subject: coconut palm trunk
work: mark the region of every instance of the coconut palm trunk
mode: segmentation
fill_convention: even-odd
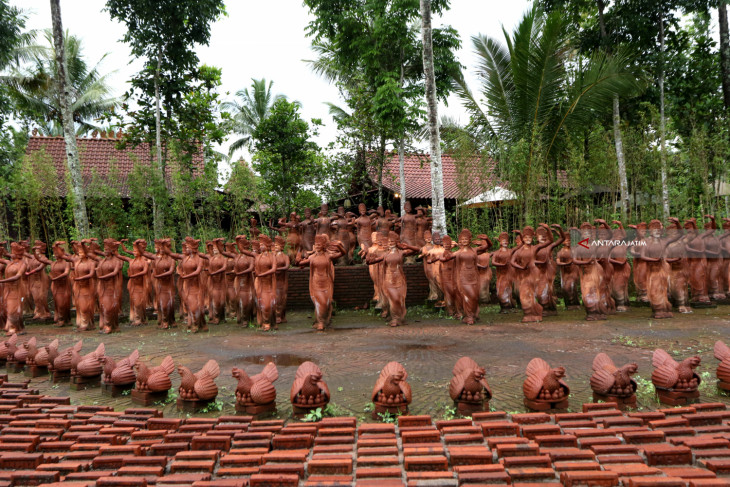
[[[728,21],[726,0],[720,0],[718,7],[718,16],[720,36],[720,50],[722,82],[723,95],[724,105],[726,109],[730,109],[730,32],[728,26]]]
[[[446,226],[443,181],[443,174],[441,158],[437,100],[436,94],[431,23],[431,0],[420,0],[420,5],[422,21],[423,57],[426,99],[428,110],[428,125],[429,123],[431,153],[430,160],[431,175],[433,231],[439,231],[442,235],[446,233]]]
[[[158,53],[157,66],[154,79],[155,99],[155,113],[156,159],[156,163],[161,183],[160,184],[165,185],[165,173],[162,155],[161,128],[161,100],[159,80],[161,65],[161,60]],[[153,192],[152,203],[153,201],[153,227],[155,238],[162,238],[164,231],[164,213],[162,205],[157,192]]]
[[[73,212],[77,234],[82,238],[88,237],[89,231],[89,224],[85,201],[82,174],[74,126],[74,121],[69,102],[70,97],[68,89],[70,85],[64,50],[64,42],[62,21],[59,0],[50,0],[53,29],[53,36],[59,73],[58,82],[58,89],[62,115],[62,120],[67,159],[67,166],[70,174],[71,186],[71,191],[73,198]]]
[[[661,170],[662,205],[663,217],[665,220],[669,217],[670,211],[668,184],[668,173],[666,151],[666,131],[665,108],[664,77],[665,77],[664,66],[665,37],[664,32],[663,13],[660,12],[660,27],[659,31],[660,41],[660,65],[659,78],[658,82],[660,91],[660,148]]]

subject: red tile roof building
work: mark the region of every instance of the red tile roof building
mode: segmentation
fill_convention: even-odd
[[[492,158],[483,160],[478,156],[460,157],[448,154],[442,154],[442,161],[444,196],[445,200],[467,200],[488,190],[500,183],[496,173],[496,163]],[[404,165],[406,181],[406,198],[411,199],[431,199],[431,188],[430,155],[421,153],[405,154]],[[391,153],[386,155],[382,179],[383,187],[394,193],[401,193],[399,174],[399,159],[397,153]],[[372,164],[369,169],[370,178],[377,186],[378,176],[376,169]]]
[[[130,196],[130,190],[128,182],[129,176],[136,164],[148,166],[154,161],[153,153],[154,147],[150,148],[148,144],[141,144],[134,148],[130,146],[124,150],[117,150],[118,139],[110,131],[110,138],[78,137],[77,141],[84,185],[88,187],[92,181],[95,174],[109,185],[116,188],[121,196],[126,198]],[[56,170],[58,185],[58,192],[59,196],[65,196],[67,187],[66,181],[67,167],[67,160],[64,137],[57,137],[31,136],[26,151],[27,156],[42,152],[50,158]],[[193,158],[194,172],[198,173],[203,167],[202,155],[198,155]],[[170,184],[175,165],[169,162],[166,168],[166,182]]]

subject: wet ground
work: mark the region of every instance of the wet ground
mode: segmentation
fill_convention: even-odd
[[[521,313],[499,314],[497,307],[484,307],[479,325],[467,326],[424,307],[410,308],[407,327],[390,328],[372,311],[341,311],[333,318],[334,330],[318,333],[311,329],[311,313],[293,311],[278,331],[268,333],[230,323],[210,327],[209,333],[189,334],[180,329],[165,331],[157,329],[155,322],[137,329],[122,324],[122,333],[105,337],[93,332],[78,333],[70,328],[58,329],[48,325],[29,325],[27,337],[35,335],[42,346],[58,336],[62,349],[83,338],[85,351],[91,351],[102,340],[109,356],[119,359],[138,347],[142,360],[157,366],[166,355],[196,371],[210,358],[217,359],[221,368],[218,400],[205,415],[234,414],[236,381],[231,375],[231,367],[241,367],[251,374],[258,373],[267,361],[276,362],[280,376],[276,383],[279,417],[286,418],[290,415],[289,391],[298,365],[309,359],[321,367],[332,395],[331,410],[336,415],[368,416],[371,391],[381,368],[389,361],[398,361],[405,365],[413,391],[412,413],[446,417],[453,413],[448,387],[453,365],[462,355],[470,356],[485,368],[493,392],[492,409],[523,413],[522,386],[526,364],[534,357],[542,357],[552,365],[566,367],[573,408],[592,401],[589,381],[593,357],[600,352],[607,352],[619,366],[631,361],[639,364],[639,408],[650,409],[657,407],[650,383],[652,350],[662,347],[679,360],[691,355],[701,355],[701,401],[730,403],[730,397],[719,394],[715,387],[715,369],[717,365],[712,352],[714,342],[719,339],[730,341],[730,305],[711,309],[698,309],[689,315],[676,314],[672,320],[651,320],[648,307],[634,307],[603,322],[586,322],[584,311],[563,311],[539,324],[520,324]],[[68,383],[54,384],[44,377],[31,380],[31,386],[49,395],[71,396],[72,403],[111,405],[118,411],[133,406],[130,397],[110,398],[97,389],[76,392],[69,390]],[[167,417],[186,414],[176,412],[173,394],[165,404],[158,404]],[[177,390],[179,375],[173,373],[173,391]],[[22,374],[10,374],[10,381],[21,380]]]

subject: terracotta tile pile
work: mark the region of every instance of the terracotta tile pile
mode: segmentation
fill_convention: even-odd
[[[530,485],[673,486],[689,487],[730,486],[730,411],[720,402],[646,412],[622,412],[609,403],[585,404],[581,413],[533,413],[509,415],[504,412],[474,413],[473,418],[435,421],[429,416],[400,416],[397,424],[357,424],[353,417],[326,418],[316,423],[300,423],[281,420],[254,420],[249,416],[222,416],[218,418],[164,418],[156,408],[133,408],[118,413],[105,406],[70,406],[68,397],[48,397],[28,388],[27,382],[0,385],[0,486],[135,487],[151,485],[208,487],[419,486],[446,486],[494,484]]]

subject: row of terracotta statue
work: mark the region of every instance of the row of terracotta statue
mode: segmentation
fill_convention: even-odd
[[[73,382],[101,380],[104,385],[119,388],[133,388],[132,397],[147,404],[172,388],[171,375],[176,369],[180,376],[179,397],[181,401],[200,402],[215,400],[219,391],[215,381],[221,372],[216,360],[209,360],[196,374],[181,364],[177,368],[169,355],[157,366],[152,367],[141,361],[137,350],[117,361],[107,356],[103,342],[91,353],[81,355],[83,340],[59,352],[58,339],[41,348],[34,337],[21,344],[15,334],[0,344],[0,361],[17,372],[17,366],[46,370],[54,374],[54,381],[65,372]],[[652,381],[661,402],[672,405],[686,404],[698,398],[701,379],[695,370],[701,363],[698,355],[677,362],[665,350],[657,349],[653,355]],[[534,358],[528,363],[523,389],[525,406],[534,410],[563,409],[568,407],[570,389],[565,381],[566,369],[562,367],[552,368],[543,358]],[[636,362],[617,367],[607,354],[599,353],[594,360],[590,385],[596,401],[616,402],[620,406],[635,407],[638,384],[632,377],[639,370]],[[449,393],[459,413],[465,415],[486,410],[493,393],[486,379],[486,370],[469,357],[462,357],[455,363],[449,387]],[[232,368],[232,375],[238,382],[235,392],[237,410],[251,414],[261,414],[275,410],[276,391],[273,384],[278,378],[278,370],[274,362],[269,362],[260,373],[249,375],[244,369]],[[371,395],[374,406],[373,417],[377,419],[378,414],[405,414],[412,399],[411,388],[407,381],[408,374],[402,364],[390,361],[381,371]],[[304,414],[314,409],[326,407],[331,397],[321,369],[309,360],[298,367],[289,397],[295,414]],[[720,362],[716,372],[721,390],[730,389],[730,347],[718,340],[714,347],[715,356]]]
[[[666,231],[658,220],[634,225],[637,245],[629,245],[623,225],[617,220],[613,229],[602,219],[580,225],[581,238],[610,242],[604,246],[571,245],[571,236],[558,225],[540,224],[536,230],[529,226],[516,233],[515,245],[510,248],[510,236],[505,231],[498,236],[499,248],[491,253],[492,242],[485,234],[474,239],[470,231],[464,228],[455,244],[449,236],[423,230],[423,246],[403,242],[402,233],[377,231],[360,244],[359,254],[370,269],[376,306],[392,327],[405,324],[407,286],[402,264],[421,257],[430,289],[429,300],[469,325],[479,320],[479,305],[491,303],[492,265],[495,271],[496,298],[503,313],[515,309],[518,301],[524,313],[523,322],[539,321],[557,311],[557,298],[561,295],[568,309],[584,305],[588,320],[605,319],[606,315],[627,310],[632,269],[628,255],[633,257],[633,277],[638,301],[651,304],[654,318],[672,317],[672,303],[681,312],[691,312],[690,304],[700,307],[725,298],[730,288],[730,219],[724,219],[724,234],[716,236],[715,219],[709,214],[704,233],[698,231],[695,219],[686,220],[684,228],[672,217]],[[250,242],[245,235],[237,235],[235,243],[227,243],[221,238],[206,242],[206,253],[199,252],[200,241],[186,236],[181,254],[173,252],[171,239],[155,240],[155,253],[147,252],[147,241],[137,239],[129,252],[122,242],[105,238],[103,250],[95,239],[72,242],[73,254],[67,253],[64,242],[53,243],[54,260],[48,259],[44,242],[12,242],[10,260],[0,258],[0,271],[4,271],[5,279],[0,280],[0,318],[8,334],[23,332],[23,313],[31,310],[35,319],[49,319],[48,289],[53,295],[55,325],[62,326],[70,322],[72,306],[76,307],[76,326],[81,330],[92,329],[95,313],[99,313],[99,328],[102,333],[117,332],[123,297],[123,264],[128,263],[129,322],[134,326],[146,323],[148,307],[156,310],[160,328],[175,326],[175,298],[179,295],[181,314],[191,332],[207,330],[206,313],[213,325],[225,320],[226,313],[235,314],[240,324],[255,319],[261,329],[268,330],[286,321],[289,266],[310,267],[309,289],[315,310],[314,329],[323,330],[330,326],[333,306],[334,263],[352,250],[341,241],[322,233],[315,235],[312,249],[292,251],[283,236],[272,238],[260,233]],[[560,286],[554,289],[559,269]],[[0,245],[0,257],[6,249]]]

